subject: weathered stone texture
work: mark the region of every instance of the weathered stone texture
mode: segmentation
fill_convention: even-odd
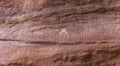
[[[120,66],[120,52],[119,54],[120,46],[119,44],[120,40],[120,23],[119,25],[120,19],[120,0],[0,0],[0,53],[0,62],[1,66],[54,66]]]
[[[120,35],[119,34],[120,30],[119,29],[119,6],[120,8],[119,2],[120,4],[119,0],[71,0],[46,0],[1,0],[0,5],[0,38],[3,39],[19,40],[34,41],[61,42],[71,42],[94,41],[92,42],[99,40],[100,42],[103,41],[110,41],[119,42]]]

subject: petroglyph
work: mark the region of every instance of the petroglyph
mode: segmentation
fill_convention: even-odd
[[[59,34],[60,41],[61,40],[64,38],[69,38],[69,34],[65,28],[61,30]]]

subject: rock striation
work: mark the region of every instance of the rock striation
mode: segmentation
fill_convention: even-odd
[[[119,25],[120,19],[120,1],[118,0],[0,0],[0,66],[120,66],[120,23]]]

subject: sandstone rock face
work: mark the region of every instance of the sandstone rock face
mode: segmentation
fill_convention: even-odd
[[[120,66],[120,43],[119,45],[120,39],[120,23],[119,25],[120,19],[120,1],[118,0],[0,0],[0,66]]]
[[[119,21],[119,6],[120,8],[119,2],[120,4],[119,0],[116,1],[112,0],[72,0],[74,1],[68,0],[24,0],[11,0],[7,1],[1,0],[0,5],[1,5],[0,8],[0,38],[3,39],[30,41],[34,41],[53,42],[63,42],[67,43],[76,42],[81,42],[90,41],[88,42],[104,41],[109,42],[107,41],[115,42],[119,42],[120,35],[119,34],[120,30],[118,29],[120,28]]]
[[[2,44],[0,46],[0,62],[1,66],[120,66],[120,44],[118,43],[111,43],[97,44],[81,45],[40,45],[32,44],[32,45],[28,43],[12,42],[1,42]]]

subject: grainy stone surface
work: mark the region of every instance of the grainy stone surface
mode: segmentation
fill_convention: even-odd
[[[120,66],[120,34],[120,23],[119,25],[120,19],[120,0],[0,0],[0,65],[3,66]]]
[[[85,44],[77,45],[54,45],[34,44],[27,43],[21,42],[13,42],[9,41],[7,42],[1,41],[0,48],[0,62],[1,66],[119,66],[120,64],[120,44],[118,43],[111,43],[95,44],[83,45]]]
[[[0,3],[0,38],[3,39],[14,40],[33,41],[53,42],[64,42],[68,43],[75,42],[84,42],[91,41],[89,42],[103,41],[110,42],[108,41],[115,42],[119,42],[120,34],[119,36],[120,29],[119,31],[120,25],[119,24],[120,20],[119,18],[120,12],[119,14],[120,8],[119,10],[120,4],[119,6],[120,1],[118,0],[71,0],[73,1],[69,0],[1,0]]]

